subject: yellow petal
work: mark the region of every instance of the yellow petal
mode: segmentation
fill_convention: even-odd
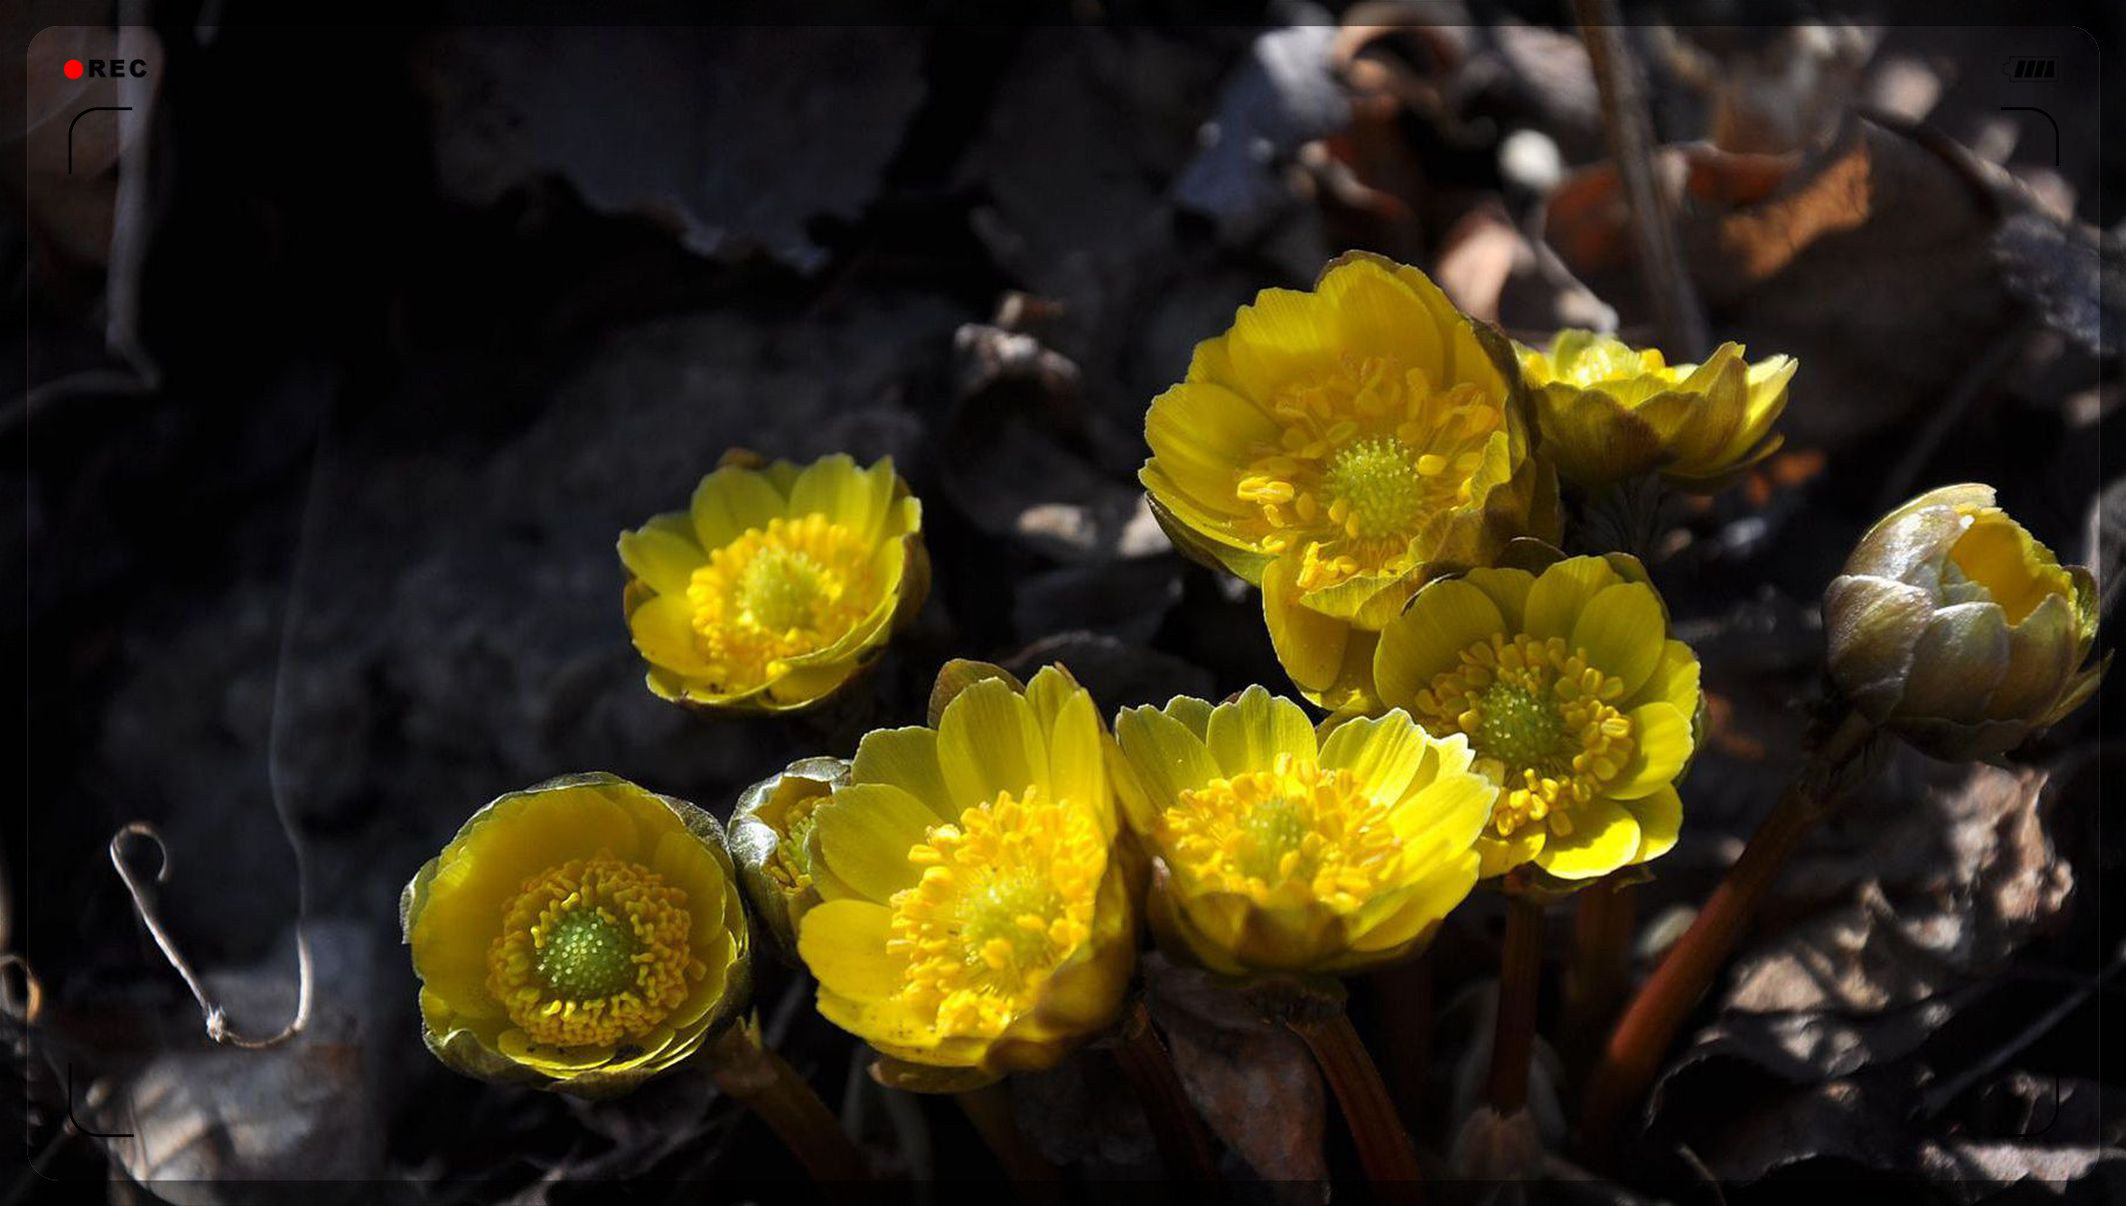
[[[1640,827],[1640,841],[1633,862],[1644,863],[1665,853],[1675,845],[1682,821],[1682,804],[1679,795],[1673,786],[1664,786],[1648,796],[1623,803]]]
[[[1187,696],[1174,696],[1161,710],[1167,715],[1179,721],[1201,740],[1207,742],[1210,719],[1214,711],[1213,705],[1206,701]]]
[[[623,563],[634,576],[649,584],[658,593],[684,595],[694,570],[706,562],[706,555],[696,541],[690,523],[680,514],[657,517],[640,529],[622,533],[618,541],[618,553]]]
[[[890,459],[869,470],[860,469],[850,456],[839,454],[823,458],[804,469],[791,488],[789,511],[793,515],[818,513],[847,528],[859,539],[867,543],[877,539],[891,500],[895,484]]]
[[[885,784],[865,783],[839,787],[815,812],[813,839],[817,853],[838,882],[865,899],[887,904],[895,892],[915,885],[922,871],[908,860],[910,850],[927,839],[930,829],[938,824],[938,817],[906,791]]]
[[[1621,582],[1596,593],[1582,609],[1568,642],[1573,648],[1585,651],[1591,665],[1622,680],[1627,695],[1637,691],[1654,671],[1664,651],[1666,620],[1658,595],[1647,585]]]
[[[1461,579],[1483,591],[1498,609],[1503,621],[1502,632],[1518,632],[1523,630],[1527,599],[1536,576],[1526,570],[1513,568],[1479,567],[1464,574]]]
[[[1204,742],[1179,721],[1149,706],[1123,710],[1116,720],[1116,735],[1122,749],[1139,776],[1155,810],[1169,807],[1183,791],[1193,790],[1224,776]]]
[[[1476,849],[1480,859],[1479,878],[1491,879],[1535,860],[1544,847],[1547,831],[1540,826],[1529,825],[1511,837],[1502,839],[1487,832],[1477,840]]]
[[[889,784],[908,792],[926,806],[938,819],[956,822],[967,807],[982,801],[955,799],[949,791],[938,756],[938,737],[933,729],[913,726],[894,729],[873,730],[862,738],[851,767],[851,782]]]
[[[781,674],[770,673],[764,694],[776,705],[787,708],[809,705],[836,691],[860,669],[852,655],[836,660],[795,659]]]
[[[1049,785],[1056,797],[1095,810],[1112,830],[1112,795],[1106,774],[1104,745],[1107,738],[1091,697],[1065,673],[1053,667],[1045,667],[1028,682],[1027,699],[1042,729],[1047,733]]]
[[[702,654],[692,624],[692,609],[683,594],[662,594],[649,599],[628,617],[632,643],[647,661],[689,679],[705,679],[711,675],[712,667]]]
[[[1230,519],[1251,515],[1255,509],[1238,498],[1234,488],[1247,467],[1268,447],[1276,447],[1281,431],[1274,419],[1256,403],[1210,382],[1183,382],[1154,398],[1145,420],[1145,436],[1158,466],[1199,508]]]
[[[1633,703],[1659,701],[1669,702],[1686,716],[1695,716],[1699,708],[1701,667],[1693,651],[1683,642],[1669,638],[1664,643],[1660,660],[1646,682],[1636,693],[1628,694],[1626,698]]]
[[[1475,643],[1506,631],[1505,621],[1492,597],[1478,586],[1462,579],[1441,579],[1419,590],[1407,608],[1384,628],[1374,659],[1374,684],[1382,701],[1392,706],[1408,704],[1440,674],[1457,666],[1460,653]]]
[[[1544,386],[1534,394],[1537,425],[1545,451],[1566,479],[1587,486],[1603,486],[1651,468],[1660,462],[1662,443],[1660,435],[1641,414],[1626,408],[1609,393],[1558,382]]]
[[[2049,596],[2011,630],[2008,669],[1986,706],[1989,716],[2011,718],[2038,717],[2054,702],[2072,676],[2081,652],[2076,636],[2077,621],[2073,606],[2065,596]]]
[[[1240,394],[1266,402],[1292,381],[1333,367],[1338,353],[1333,346],[1336,317],[1321,297],[1311,293],[1276,288],[1260,291],[1251,305],[1240,307],[1224,348]]]
[[[1316,286],[1334,320],[1339,348],[1355,356],[1391,358],[1424,371],[1437,387],[1444,386],[1445,347],[1439,322],[1410,285],[1379,264],[1360,259],[1342,262],[1328,269]]]
[[[1313,726],[1303,710],[1291,701],[1275,697],[1260,686],[1249,686],[1236,702],[1221,706],[1211,713],[1207,728],[1207,745],[1226,778],[1271,767],[1278,753],[1287,753],[1304,762],[1314,762],[1317,752]]]
[[[1628,712],[1636,745],[1632,760],[1623,770],[1618,780],[1604,790],[1613,799],[1628,800],[1641,798],[1672,782],[1687,760],[1693,747],[1689,718],[1667,702],[1650,702]]]
[[[728,465],[706,476],[694,492],[690,512],[697,538],[704,549],[711,551],[722,548],[747,531],[766,527],[769,521],[788,512],[788,500],[760,473]]]
[[[968,806],[992,800],[1004,792],[1022,797],[1030,786],[1050,791],[1049,760],[1045,739],[1026,700],[1002,680],[987,679],[971,684],[949,703],[940,719],[938,755],[951,798]]]
[[[1528,594],[1522,632],[1540,638],[1556,637],[1569,639],[1585,606],[1597,593],[1621,580],[1614,569],[1601,557],[1582,556],[1563,560],[1547,568],[1536,578]]]
[[[1402,798],[1431,750],[1431,738],[1399,709],[1382,717],[1353,719],[1338,726],[1321,748],[1320,765],[1325,769],[1350,769],[1362,790],[1376,801],[1389,805]]]
[[[1640,843],[1640,826],[1630,813],[1612,800],[1598,799],[1573,808],[1573,832],[1562,837],[1552,832],[1534,862],[1552,875],[1566,879],[1584,879],[1602,876],[1633,861]]]
[[[800,925],[799,956],[826,990],[858,1001],[891,998],[903,987],[907,968],[904,961],[888,953],[892,911],[883,905],[864,900],[830,900],[807,911]]]
[[[1433,840],[1448,848],[1467,848],[1474,845],[1489,820],[1498,790],[1483,776],[1461,770],[1441,773],[1435,781],[1406,797],[1390,818],[1396,833],[1408,849]]]
[[[1281,558],[1266,567],[1261,584],[1264,617],[1275,651],[1288,676],[1304,691],[1319,693],[1336,685],[1352,635],[1350,623],[1305,607],[1296,579],[1296,564],[1292,558]]]

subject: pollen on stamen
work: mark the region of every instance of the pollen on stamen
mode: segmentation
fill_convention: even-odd
[[[940,825],[908,853],[909,862],[925,869],[916,886],[894,894],[887,948],[908,961],[900,999],[931,1014],[942,1035],[993,1038],[1031,1007],[1054,969],[1090,939],[1094,904],[1106,865],[1106,843],[1086,811],[1031,788],[1018,797],[1008,793],[966,810],[957,824]]]
[[[1304,591],[1323,590],[1359,574],[1397,576],[1414,568],[1412,545],[1447,510],[1469,506],[1478,490],[1473,478],[1485,462],[1485,447],[1504,422],[1501,413],[1472,382],[1437,391],[1426,374],[1389,358],[1346,355],[1320,376],[1288,386],[1269,405],[1283,430],[1243,468],[1234,488],[1234,499],[1250,508],[1257,528],[1250,536],[1265,553],[1307,552],[1297,580]]]
[[[872,549],[847,528],[815,513],[798,518],[774,518],[764,528],[752,529],[710,554],[708,562],[695,570],[687,590],[694,629],[703,659],[716,669],[716,678],[738,688],[764,683],[787,670],[790,659],[827,648],[847,634],[879,604],[880,591],[872,569]]]
[[[1501,837],[1510,837],[1530,825],[1542,824],[1560,838],[1573,832],[1572,808],[1598,797],[1629,761],[1636,744],[1631,720],[1612,705],[1623,693],[1621,681],[1588,664],[1585,654],[1560,640],[1498,634],[1472,644],[1459,655],[1457,666],[1435,677],[1413,700],[1420,722],[1435,730],[1467,734],[1479,769],[1502,786],[1490,827]]]
[[[1241,893],[1259,904],[1288,899],[1342,902],[1338,907],[1355,907],[1395,879],[1402,847],[1394,834],[1387,807],[1371,798],[1347,769],[1326,770],[1281,754],[1271,768],[1220,779],[1184,793],[1159,818],[1159,844],[1169,852],[1173,871],[1196,887]]]

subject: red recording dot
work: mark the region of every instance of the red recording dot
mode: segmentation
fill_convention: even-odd
[[[84,70],[83,63],[77,59],[70,59],[64,64],[63,71],[67,79],[78,79],[82,77]]]

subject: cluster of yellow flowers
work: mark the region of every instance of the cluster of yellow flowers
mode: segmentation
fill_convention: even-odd
[[[1225,976],[1337,976],[1417,951],[1481,880],[1539,899],[1649,861],[1675,844],[1704,711],[1699,667],[1642,564],[1621,552],[1561,553],[1560,479],[1586,490],[1653,473],[1681,490],[1713,490],[1774,451],[1793,360],[1746,363],[1733,343],[1692,367],[1584,331],[1561,334],[1546,353],[1518,347],[1462,313],[1418,270],[1356,253],[1330,264],[1314,291],[1264,290],[1149,408],[1142,479],[1153,511],[1180,550],[1259,586],[1267,632],[1294,685],[1325,717],[1256,685],[1221,704],[1187,697],[1106,718],[1064,667],[1044,667],[1024,681],[979,662],[946,665],[926,725],[871,731],[848,759],[808,758],[744,793],[726,836],[705,812],[605,775],[576,776],[507,795],[481,810],[408,887],[403,910],[430,1048],[474,1075],[602,1095],[675,1065],[748,1008],[749,907],[775,945],[817,976],[820,1013],[876,1049],[881,1080],[913,1089],[962,1090],[1054,1062],[1116,1021],[1135,966],[1142,914],[1163,950]],[[703,480],[690,506],[621,536],[627,622],[657,696],[700,709],[781,712],[817,704],[856,678],[922,604],[929,583],[919,504],[887,460],[867,468],[839,455],[809,465],[728,463]],[[1870,532],[1826,599],[1833,675],[1866,717],[1946,756],[1996,754],[2069,711],[2093,690],[2094,595],[2086,571],[2063,569],[1976,486],[1920,498]]]

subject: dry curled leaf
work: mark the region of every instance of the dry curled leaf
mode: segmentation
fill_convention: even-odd
[[[1155,955],[1147,957],[1143,966],[1148,1005],[1168,1043],[1178,1075],[1211,1129],[1263,1179],[1278,1182],[1319,1183],[1327,1177],[1322,1148],[1326,1099],[1320,1075],[1306,1045],[1280,1025],[1265,1020],[1248,999],[1208,972],[1176,966]]]

